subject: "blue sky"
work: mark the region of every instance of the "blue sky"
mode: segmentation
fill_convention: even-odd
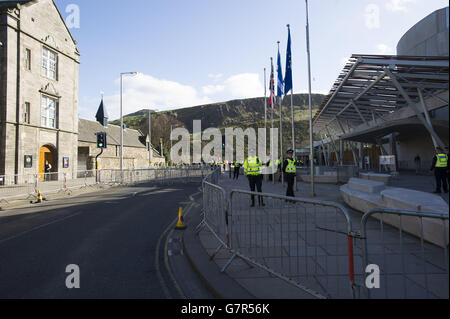
[[[140,72],[137,76],[124,78],[124,114],[146,108],[162,110],[264,95],[264,66],[270,73],[270,56],[276,65],[277,41],[281,41],[282,66],[284,70],[287,40],[287,23],[291,25],[293,59],[293,81],[295,93],[307,92],[306,31],[305,4],[304,0],[166,0],[162,1],[148,0],[55,0],[64,18],[69,18],[73,11],[65,11],[71,3],[77,5],[80,11],[80,28],[70,28],[81,53],[79,88],[79,113],[82,118],[93,119],[103,91],[110,118],[119,117],[119,76],[121,72],[134,71]],[[397,44],[403,34],[416,23],[430,13],[449,4],[446,0],[309,0],[310,15],[313,92],[328,93],[348,57],[355,53],[376,54],[395,54]]]

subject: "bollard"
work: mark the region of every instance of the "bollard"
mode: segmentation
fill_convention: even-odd
[[[181,207],[180,206],[179,211],[178,222],[176,228],[174,229],[179,230],[185,230],[187,228],[184,222],[183,212]]]

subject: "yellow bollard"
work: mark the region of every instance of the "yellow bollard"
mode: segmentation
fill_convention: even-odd
[[[37,199],[37,203],[42,203],[42,195],[38,189]]]
[[[180,206],[179,211],[178,222],[176,228],[174,229],[179,230],[185,230],[187,227],[184,222],[183,211],[181,207]]]

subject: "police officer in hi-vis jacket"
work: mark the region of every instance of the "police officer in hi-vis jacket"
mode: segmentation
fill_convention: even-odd
[[[283,172],[285,175],[285,179],[287,183],[287,191],[286,196],[289,197],[295,197],[294,190],[294,184],[296,176],[296,164],[294,159],[293,158],[294,151],[290,149],[290,150],[287,151],[287,157],[283,164]]]
[[[249,182],[250,190],[254,193],[256,188],[259,193],[262,193],[262,184],[263,178],[261,170],[262,164],[261,160],[256,156],[255,150],[251,149],[249,152],[249,157],[245,160],[244,165],[244,171],[248,178]],[[265,207],[265,205],[262,197],[258,195],[259,206]],[[255,197],[253,194],[251,197],[252,203],[251,207],[255,207]]]

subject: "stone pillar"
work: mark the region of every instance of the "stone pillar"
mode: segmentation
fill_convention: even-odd
[[[339,141],[339,158],[340,156],[339,162],[341,166],[344,165],[344,142],[341,138]]]

